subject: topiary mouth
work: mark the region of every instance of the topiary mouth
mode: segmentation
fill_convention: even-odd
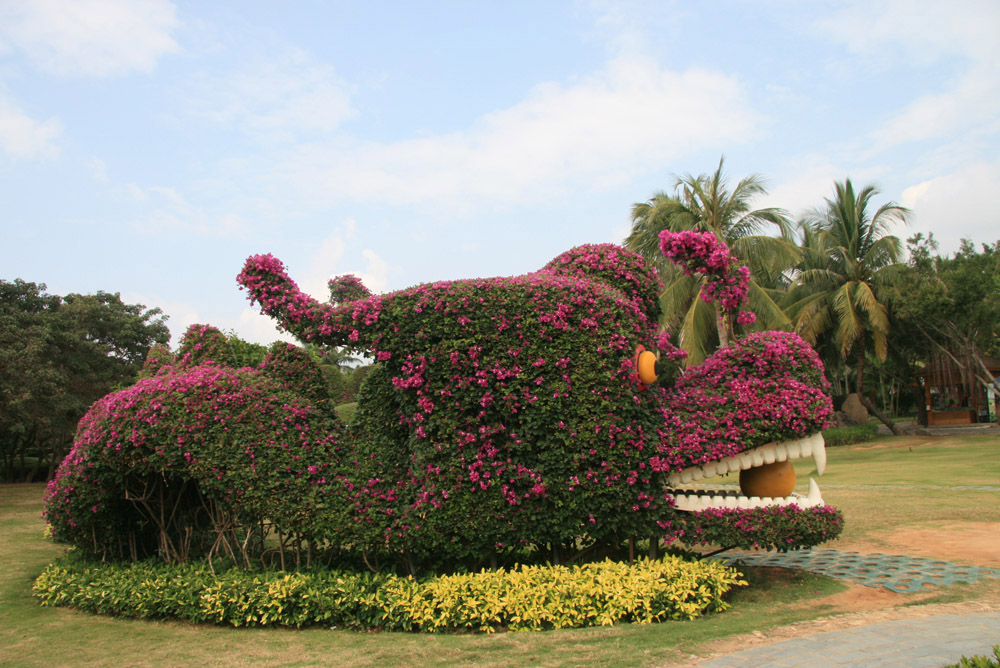
[[[793,493],[784,496],[758,496],[747,493],[745,483],[742,490],[682,489],[683,485],[724,474],[759,470],[764,477],[776,475],[761,470],[779,462],[786,462],[811,456],[815,462],[817,474],[822,475],[826,465],[825,442],[821,433],[818,432],[805,438],[771,443],[728,457],[702,465],[691,467],[670,475],[668,479],[678,510],[699,511],[711,508],[755,508],[769,506],[795,505],[804,508],[824,505],[820,489],[816,482],[811,477],[808,495]]]

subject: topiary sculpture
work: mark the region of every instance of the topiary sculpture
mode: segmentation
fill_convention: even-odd
[[[767,486],[788,475],[787,460],[812,455],[821,474],[826,461],[820,432],[832,412],[821,365],[814,351],[794,333],[753,333],[680,375],[676,362],[682,356],[658,330],[660,282],[641,257],[614,245],[585,245],[564,253],[537,272],[522,276],[426,284],[384,295],[371,295],[354,276],[331,280],[332,303],[320,303],[300,291],[277,259],[267,254],[249,258],[237,281],[281,327],[303,341],[364,350],[378,362],[363,385],[355,418],[345,432],[323,400],[305,399],[302,389],[284,392],[299,397],[285,406],[294,427],[275,406],[284,399],[272,386],[274,409],[254,443],[270,443],[279,466],[272,474],[289,477],[279,528],[369,556],[398,557],[408,564],[475,565],[518,548],[544,549],[553,559],[565,559],[583,550],[649,537],[653,552],[664,538],[789,549],[815,544],[838,535],[841,515],[824,505],[814,482],[807,497],[782,490],[781,498],[683,491],[681,486],[708,476],[777,464],[779,470],[756,475]],[[184,430],[198,423],[174,410],[193,396],[168,384],[192,382],[212,397],[216,381],[190,381],[210,373],[201,366],[169,370],[124,392],[149,397],[136,403],[110,394],[82,424],[77,444],[50,492],[48,517],[58,537],[84,542],[78,528],[86,510],[72,500],[82,488],[100,486],[108,500],[124,496],[107,478],[84,483],[91,460],[118,474],[137,457],[116,453],[150,447],[165,458],[149,464],[196,483],[200,494],[216,489],[217,469],[184,459],[174,431],[149,433],[137,444],[126,430],[153,410],[170,411]],[[703,294],[742,326],[752,322],[752,314],[735,313],[745,298],[747,274],[711,234],[664,234],[662,250],[708,280]],[[231,409],[215,403],[216,421],[253,419],[246,402]],[[243,369],[231,381],[255,387],[269,382],[266,372]],[[279,517],[270,507],[254,507],[253,518]],[[219,503],[240,503],[239,496],[221,494]],[[244,494],[258,494],[256,479],[248,481]],[[240,439],[229,439],[225,448],[242,447]]]

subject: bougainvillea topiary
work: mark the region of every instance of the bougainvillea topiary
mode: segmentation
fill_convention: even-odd
[[[210,362],[190,368],[190,352],[175,360],[166,359],[164,351],[157,351],[158,373],[98,401],[81,420],[73,446],[47,490],[45,517],[56,539],[74,544],[87,553],[104,558],[139,558],[156,554],[169,561],[186,561],[189,557],[221,554],[249,567],[249,554],[263,552],[261,522],[272,522],[280,533],[302,542],[328,532],[332,514],[324,510],[329,494],[328,480],[335,477],[344,430],[330,407],[309,398],[300,379],[278,375],[282,368],[273,363],[266,370],[235,369]]]
[[[782,547],[809,545],[839,533],[839,514],[823,512],[819,492],[779,499],[717,494],[711,499],[677,488],[701,477],[814,455],[821,470],[824,450],[815,437],[831,412],[820,362],[812,349],[794,334],[770,332],[751,335],[678,376],[680,353],[659,330],[659,282],[642,258],[615,245],[586,245],[562,254],[537,272],[521,276],[426,284],[384,295],[371,295],[354,276],[331,280],[331,303],[320,303],[301,292],[273,255],[252,256],[237,279],[263,311],[303,342],[364,350],[378,362],[365,381],[349,431],[334,423],[292,348],[271,349],[270,367],[300,379],[283,383],[287,398],[272,393],[274,412],[239,437],[277,443],[278,466],[268,474],[290,476],[279,524],[316,542],[340,545],[373,560],[391,558],[406,564],[478,564],[516,549],[543,550],[557,560],[586,549],[616,546],[637,539],[705,535],[761,536],[760,545],[774,545],[791,517],[802,515],[810,530],[787,530]],[[250,402],[232,406],[187,399],[197,393],[139,385],[145,403],[116,398],[88,419],[103,430],[96,438],[85,425],[63,473],[50,492],[50,522],[61,523],[57,536],[83,541],[83,533],[68,531],[83,511],[72,475],[87,476],[93,460],[120,472],[136,458],[116,451],[156,453],[155,466],[199,481],[199,493],[217,493],[220,482],[204,478],[201,457],[176,440],[209,423],[255,420]],[[663,251],[709,279],[707,294],[731,317],[746,299],[746,273],[712,235],[665,233]],[[195,354],[217,343],[209,330],[197,330],[174,368],[161,364],[160,383],[183,381],[188,375],[217,373],[249,386],[267,386],[268,360],[260,370],[188,367]],[[640,348],[660,351],[660,381],[648,388],[638,380],[635,358]],[[141,424],[157,411],[167,411],[177,423],[175,430],[148,430]],[[91,486],[122,496],[103,481]],[[274,511],[247,503],[245,507],[264,514]]]

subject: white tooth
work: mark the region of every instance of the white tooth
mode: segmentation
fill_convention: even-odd
[[[816,433],[813,438],[813,450],[812,454],[816,468],[817,473],[821,475],[824,473],[827,461],[825,449],[825,442],[821,433]]]
[[[801,446],[799,441],[792,441],[787,444],[787,448],[788,458],[793,460],[802,457]]]
[[[767,445],[763,450],[763,459],[766,464],[773,464],[776,460],[776,454],[774,445]]]
[[[806,438],[799,441],[801,448],[801,453],[802,457],[808,457],[812,455],[812,443],[811,439]]]
[[[676,474],[671,474],[668,478],[668,485],[672,487],[678,487],[681,483],[682,479],[680,474],[674,473]]]
[[[750,504],[750,498],[742,495],[737,498],[737,507],[746,509],[751,507]]]
[[[785,443],[780,443],[775,446],[776,461],[781,462],[788,460],[788,452]]]
[[[763,505],[762,499],[759,497],[749,497],[749,508],[757,508]]]
[[[702,479],[704,475],[703,471],[699,468],[691,469],[691,481],[698,481]]]
[[[707,464],[702,467],[702,472],[706,478],[713,478],[716,474],[716,463],[712,462]]]
[[[807,497],[808,507],[824,505],[820,489],[818,485],[813,478],[810,477],[810,481],[809,492]]]
[[[717,495],[711,498],[711,507],[725,507],[725,496]]]
[[[754,467],[764,465],[764,458],[760,450],[754,450],[751,454],[752,463]]]
[[[731,473],[741,470],[740,460],[737,458],[731,458],[727,461],[728,467],[728,471]]]
[[[692,473],[693,469],[685,469],[681,474],[681,483],[684,484],[690,483],[692,480]]]
[[[752,468],[753,464],[753,459],[750,453],[743,452],[739,456],[740,470],[746,470]]]

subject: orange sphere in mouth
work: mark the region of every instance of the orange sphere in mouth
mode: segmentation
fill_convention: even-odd
[[[794,491],[795,481],[795,472],[791,462],[786,460],[741,471],[739,477],[741,490],[744,495],[748,496],[780,498],[789,496]]]

